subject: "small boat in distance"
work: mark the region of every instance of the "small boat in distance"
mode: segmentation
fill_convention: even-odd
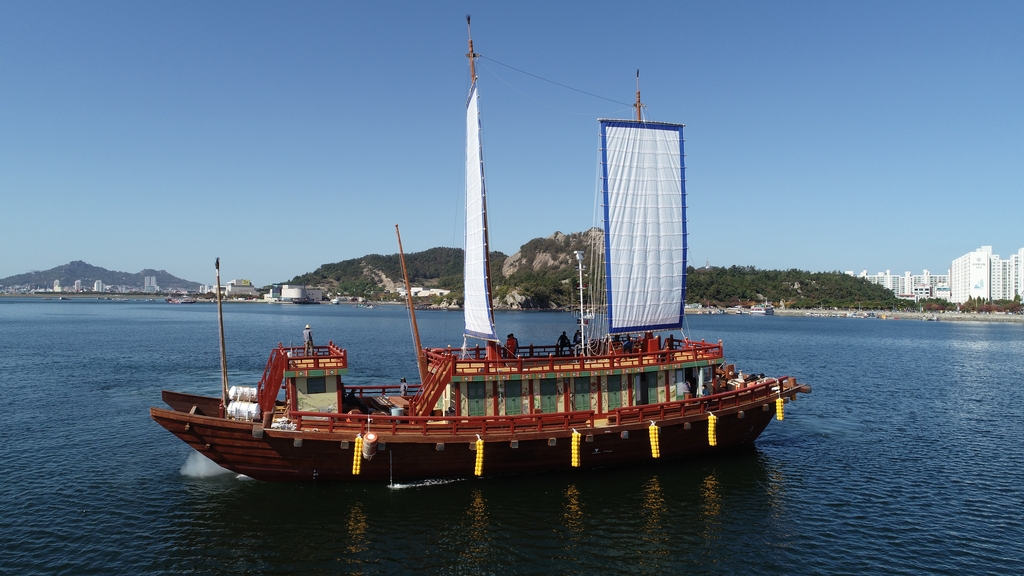
[[[183,297],[179,298],[169,297],[165,301],[170,304],[193,304],[197,302],[194,298],[187,297]],[[156,301],[151,299],[147,301]]]
[[[712,454],[751,445],[772,419],[783,420],[785,403],[812,389],[790,377],[743,373],[725,362],[722,343],[673,336],[672,331],[682,330],[685,299],[686,250],[683,125],[644,121],[638,90],[635,120],[600,120],[602,197],[605,213],[601,250],[591,251],[589,266],[582,251],[577,253],[581,288],[585,267],[596,292],[588,304],[580,291],[581,343],[577,350],[566,341],[552,346],[520,346],[511,335],[503,344],[496,335],[490,292],[488,230],[474,49],[469,39],[471,85],[467,106],[465,294],[465,337],[478,339],[480,344],[438,348],[420,346],[415,320],[412,322],[420,383],[346,387],[348,352],[332,343],[310,349],[278,346],[272,350],[262,377],[256,387],[226,387],[221,398],[162,391],[169,408],[151,408],[152,419],[222,467],[260,480],[388,482],[610,467]]]
[[[751,306],[749,314],[755,316],[769,316],[774,315],[774,307],[770,304]]]

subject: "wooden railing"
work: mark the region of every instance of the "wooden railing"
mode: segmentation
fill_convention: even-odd
[[[701,397],[656,404],[642,405],[618,408],[609,412],[609,420],[619,424],[637,423],[652,420],[656,421],[717,411],[738,406],[759,400],[767,400],[778,395],[771,389],[785,382],[788,377],[767,379],[752,386]]]
[[[286,348],[279,344],[279,349],[284,350],[288,358],[288,370],[306,370],[343,369],[348,368],[347,357],[347,351],[330,342],[325,346],[315,346],[311,355],[306,355],[303,347],[299,346]]]
[[[272,411],[281,388],[284,374],[287,364],[286,350],[279,343],[279,347],[272,350],[263,374],[257,386],[257,394],[261,412]]]
[[[426,349],[425,353],[429,364],[445,362],[449,358],[455,359],[453,376],[499,375],[514,372],[566,372],[621,369],[722,359],[723,355],[721,343],[713,344],[702,342],[676,341],[669,348],[631,353],[613,353],[596,356],[555,356],[555,346],[533,346],[519,347],[520,354],[514,357],[495,359],[487,359],[485,347],[467,348],[465,357],[457,358],[461,351],[454,349]]]
[[[448,355],[438,355],[432,362],[428,362],[427,375],[426,381],[422,383],[419,392],[410,403],[410,414],[417,416],[427,416],[441,397],[453,376],[456,362],[454,356]]]
[[[596,415],[593,410],[560,413],[504,416],[444,417],[416,416],[393,416],[382,414],[344,414],[294,411],[289,414],[299,430],[329,432],[365,433],[370,430],[392,434],[416,434],[424,436],[470,436],[474,434],[504,434],[552,432],[594,428]],[[619,408],[609,412],[607,416],[610,424],[633,424],[707,414],[747,404],[768,401],[779,397],[779,391],[772,391],[777,386],[783,386],[782,396],[792,392],[787,386],[788,377],[767,379],[751,386],[709,396],[664,403]]]
[[[483,434],[508,434],[553,431],[568,431],[574,428],[594,428],[595,411],[584,411],[560,413],[510,416],[438,417],[323,413],[294,411],[290,413],[298,429],[308,431],[365,433],[372,430],[383,433],[398,434],[417,434],[425,436],[449,436]]]

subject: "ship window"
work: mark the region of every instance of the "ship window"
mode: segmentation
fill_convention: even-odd
[[[307,394],[326,393],[326,384],[325,377],[312,377],[307,379]]]

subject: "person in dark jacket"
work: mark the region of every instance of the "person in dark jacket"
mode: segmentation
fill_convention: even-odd
[[[571,343],[565,331],[563,331],[561,335],[558,339],[556,343],[556,356],[563,356],[567,355],[569,350],[571,346]]]

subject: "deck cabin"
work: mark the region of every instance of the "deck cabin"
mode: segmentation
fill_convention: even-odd
[[[724,365],[722,344],[656,337],[648,333],[633,353],[606,345],[597,355],[559,355],[556,346],[523,346],[514,352],[486,346],[466,349],[426,348],[427,378],[419,385],[410,385],[406,396],[399,395],[400,384],[346,386],[343,379],[348,370],[347,352],[332,343],[314,348],[313,354],[306,355],[301,347],[274,348],[257,391],[264,428],[283,420],[302,428],[337,430],[368,426],[367,414],[397,431],[406,427],[423,434],[479,426],[485,429],[529,427],[567,429],[580,425],[600,427],[653,418],[679,417],[732,406],[752,398],[741,375],[737,378],[732,365]],[[696,392],[702,385],[711,402],[688,398],[686,383]],[[755,396],[767,396],[771,390],[762,386]],[[278,400],[283,387],[284,400]]]
[[[695,392],[701,384],[709,391],[724,389],[726,374],[722,369],[723,357],[721,342],[711,343],[656,337],[648,332],[636,352],[624,353],[620,349],[607,346],[598,355],[576,356],[559,356],[557,346],[524,346],[515,351],[502,350],[496,355],[493,347],[478,347],[467,349],[465,354],[453,348],[426,350],[430,375],[422,393],[415,401],[431,403],[430,414],[454,416],[511,416],[583,411],[592,411],[600,417],[619,408],[684,400],[687,381]],[[417,413],[426,414],[425,406],[420,405]]]

